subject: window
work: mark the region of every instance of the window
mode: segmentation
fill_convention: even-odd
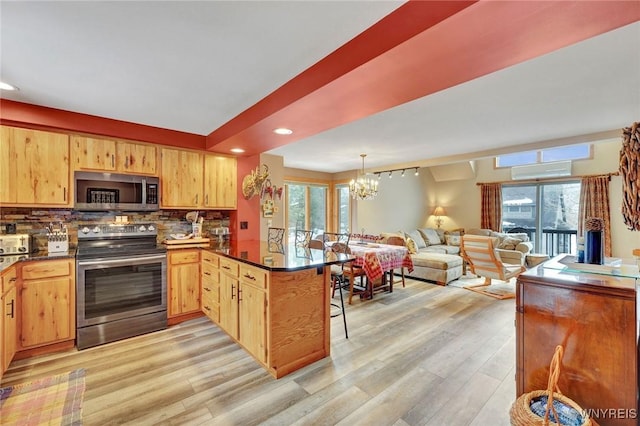
[[[552,256],[562,253],[577,253],[577,232],[580,186],[580,181],[567,181],[569,182],[542,183],[519,185],[503,185],[502,192],[503,201],[502,220],[502,225],[505,232],[513,231],[526,232],[534,244],[534,251]]]
[[[336,229],[339,233],[350,233],[350,200],[349,187],[345,184],[340,185],[336,185],[335,194],[337,214],[336,213],[337,218]]]
[[[289,182],[285,184],[286,210],[286,226],[288,229],[290,239],[294,234],[295,229],[302,229],[313,230],[315,234],[324,232],[327,227],[327,194],[328,186],[324,185]]]
[[[516,166],[567,160],[575,160],[591,158],[591,144],[582,144],[580,145],[574,145],[550,148],[535,151],[531,151],[502,155],[495,158],[495,167],[511,167]]]

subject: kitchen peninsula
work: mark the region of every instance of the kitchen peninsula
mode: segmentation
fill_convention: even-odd
[[[330,280],[331,276],[330,265],[343,263],[353,258],[347,255],[294,246],[269,247],[265,241],[239,241],[224,249],[203,249],[201,255],[201,281],[202,311],[243,347],[276,378],[280,377],[330,355]]]

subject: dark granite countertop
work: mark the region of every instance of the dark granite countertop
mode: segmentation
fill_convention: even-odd
[[[264,241],[251,240],[247,241],[232,242],[227,248],[218,248],[214,247],[205,249],[232,259],[265,269],[272,271],[292,271],[322,267],[329,265],[343,263],[354,259],[353,255],[337,254],[333,252],[285,245],[278,247],[273,246],[269,247],[268,243]]]
[[[71,247],[68,251],[57,253],[50,253],[46,250],[38,251],[23,255],[14,255],[0,256],[0,272],[1,272],[18,262],[36,260],[47,260],[69,258],[75,258],[76,254],[76,249]]]

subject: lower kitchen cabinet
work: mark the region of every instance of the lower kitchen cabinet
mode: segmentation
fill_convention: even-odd
[[[218,258],[207,251],[202,251],[201,256],[201,296],[202,312],[210,318],[213,322],[219,323],[220,299],[219,291],[220,287],[220,276]]]
[[[19,331],[18,346],[18,351],[66,341],[74,341],[75,335],[75,264],[72,259],[61,259],[59,260],[41,260],[21,262],[18,266],[18,327]]]
[[[329,355],[330,349],[329,333],[330,323],[329,301],[330,295],[330,267],[325,267],[286,271],[272,271],[221,255],[208,253],[216,258],[219,269],[219,318],[218,325],[233,338],[274,376],[278,378]]]
[[[0,312],[0,330],[2,330],[2,337],[0,340],[0,377],[6,371],[16,352],[17,348],[17,297],[16,286],[17,276],[15,266],[11,266],[7,270],[3,271],[0,280],[0,299],[1,303]]]
[[[200,314],[201,309],[200,294],[200,249],[176,249],[168,253],[168,318],[174,318],[195,313]]]

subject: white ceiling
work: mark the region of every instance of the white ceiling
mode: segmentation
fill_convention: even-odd
[[[401,2],[368,1],[142,2],[0,2],[0,80],[19,86],[20,92],[2,92],[2,98],[203,135],[207,135],[394,10]],[[284,157],[285,166],[327,172],[349,171],[360,167],[360,153],[367,153],[366,168],[383,168],[470,153],[618,129],[640,119],[640,23],[636,23],[386,111],[270,151]]]

